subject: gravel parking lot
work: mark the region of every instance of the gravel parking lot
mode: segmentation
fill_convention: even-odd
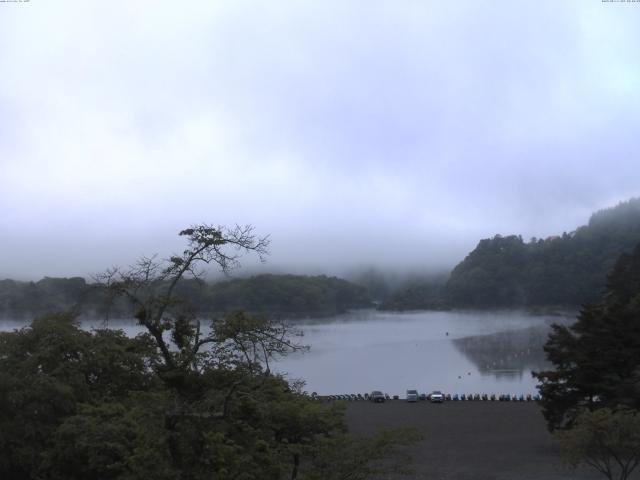
[[[572,470],[562,465],[557,456],[553,438],[548,432],[539,407],[536,403],[471,401],[467,402],[446,402],[442,404],[432,404],[426,401],[407,403],[401,400],[394,400],[379,404],[364,401],[348,403],[347,419],[351,433],[368,434],[383,428],[404,427],[416,427],[425,438],[408,449],[415,463],[415,479],[502,480],[558,480],[573,479],[588,480],[605,478],[590,469]]]

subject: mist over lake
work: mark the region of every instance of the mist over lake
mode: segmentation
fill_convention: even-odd
[[[306,390],[320,394],[362,393],[377,389],[403,396],[407,388],[427,392],[437,389],[452,393],[536,393],[535,382],[530,373],[546,366],[542,348],[551,324],[568,321],[565,317],[534,316],[519,312],[438,312],[426,311],[406,313],[377,312],[367,310],[302,324],[303,341],[311,347],[309,352],[292,354],[280,360],[275,368],[290,378],[303,378],[306,382]]]
[[[547,366],[542,348],[552,323],[564,323],[573,321],[573,317],[537,316],[518,311],[484,312],[475,311],[461,312],[422,311],[403,313],[360,310],[333,317],[291,322],[304,333],[301,342],[310,347],[309,351],[291,354],[278,360],[271,368],[291,379],[305,379],[305,390],[322,394],[364,393],[376,389],[403,396],[407,389],[416,389],[422,392],[440,390],[450,393],[490,393],[536,394],[536,381],[530,374]],[[109,320],[108,327],[122,329],[131,337],[144,331],[143,327],[121,320]],[[24,326],[24,322],[4,321],[0,325],[0,330],[6,331]],[[100,320],[82,322],[86,328],[99,328],[104,326]]]

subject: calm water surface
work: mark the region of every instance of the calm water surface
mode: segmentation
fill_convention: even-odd
[[[341,316],[300,325],[304,333],[303,341],[312,348],[306,353],[290,355],[278,362],[277,369],[291,378],[306,379],[306,390],[323,394],[364,393],[376,389],[403,396],[407,389],[429,392],[436,389],[453,393],[506,393],[519,394],[536,393],[536,381],[530,373],[547,366],[542,348],[552,323],[567,323],[571,318],[534,316],[518,312],[482,313],[431,312],[393,313],[370,311],[360,311]]]
[[[546,339],[551,323],[565,323],[573,321],[573,317],[557,317],[533,316],[518,312],[422,312],[401,313],[364,310],[335,317],[302,322],[297,325],[304,333],[303,343],[310,346],[309,352],[292,354],[279,360],[273,367],[290,379],[305,379],[307,391],[322,394],[363,393],[376,389],[403,396],[407,389],[429,392],[436,389],[452,393],[506,393],[519,394],[536,393],[536,381],[530,373],[546,367],[542,346]],[[111,321],[109,325],[113,328],[123,328],[130,336],[140,332],[140,327]],[[22,327],[23,323],[6,321],[0,323],[0,331]]]

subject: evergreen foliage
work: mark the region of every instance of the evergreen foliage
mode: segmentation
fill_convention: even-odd
[[[575,307],[587,303],[597,301],[605,287],[607,274],[622,253],[629,253],[640,240],[640,197],[597,212],[591,216],[588,225],[580,227],[573,232],[541,239],[532,238],[526,243],[520,235],[497,236],[481,240],[473,251],[452,270],[448,280],[416,283],[388,297],[380,308],[391,310],[465,308]]]
[[[288,275],[275,275],[267,274],[216,283],[210,286],[206,293],[205,308],[214,312],[227,313],[233,310],[242,309],[250,312],[272,316],[289,317],[331,315],[344,312],[348,309],[370,307],[372,303],[366,288],[336,277]]]
[[[621,405],[636,410],[640,410],[640,243],[631,254],[623,254],[615,265],[609,277],[607,289],[600,303],[587,306],[582,309],[575,324],[569,327],[555,325],[544,348],[548,358],[555,369],[534,374],[541,382],[540,389],[544,414],[550,429],[571,426],[576,416],[584,409],[592,410],[605,407],[615,408]]]
[[[424,280],[417,282],[413,285],[396,292],[388,297],[379,307],[380,310],[402,311],[427,309],[428,310],[446,310],[450,308],[449,304],[445,299],[445,288],[444,281],[438,277],[429,281]]]
[[[640,462],[640,413],[632,410],[622,409],[614,410],[607,408],[591,411],[585,411],[578,416],[572,429],[556,432],[555,436],[560,443],[562,458],[571,466],[576,467],[581,464],[585,464],[593,468],[610,480],[625,480],[629,479]]]
[[[200,279],[185,279],[175,288],[179,296],[193,304],[197,304],[202,314],[208,316],[223,315],[238,309],[272,317],[299,318],[336,315],[351,309],[371,307],[372,302],[366,288],[336,277],[265,274],[210,283]],[[88,283],[82,278],[45,278],[37,282],[0,281],[0,317],[17,320],[33,318],[47,312],[68,310],[89,317],[103,318],[107,315],[112,318],[129,318],[132,313],[130,305],[121,299],[111,300],[93,283]],[[156,288],[162,288],[162,282],[158,282]]]
[[[202,264],[213,264],[226,272],[235,266],[241,253],[265,254],[268,241],[253,235],[251,226],[227,228],[200,225],[181,231],[188,245],[182,253],[162,261],[144,257],[128,269],[111,268],[99,277],[106,292],[131,304],[135,320],[147,331],[131,340],[122,331],[100,330],[89,332],[80,329],[72,314],[52,314],[38,318],[28,328],[0,334],[0,477],[18,480],[106,479],[255,480],[371,478],[374,474],[398,471],[398,461],[388,457],[396,446],[417,436],[407,432],[388,432],[369,438],[352,438],[346,434],[343,404],[324,404],[270,371],[270,362],[277,357],[305,347],[296,343],[296,331],[284,324],[237,310],[202,329],[198,307],[179,295],[181,285],[197,284]],[[346,450],[360,455],[356,462],[333,462]]]
[[[227,355],[238,351],[222,349],[201,364],[198,371],[191,371],[187,381],[173,383],[167,380],[166,369],[152,337],[146,334],[130,339],[121,331],[106,330],[84,331],[66,314],[53,314],[36,319],[30,327],[0,335],[0,478],[20,479],[169,479],[242,478],[255,480],[290,478],[294,454],[305,461],[299,472],[312,474],[308,456],[337,439],[348,443],[340,404],[323,404],[295,390],[280,377],[269,374],[257,365],[239,361],[234,365]],[[236,324],[232,321],[220,335],[218,346],[222,346]]]
[[[600,211],[592,215],[588,224],[571,233],[539,240],[533,239],[526,244],[520,236],[497,236],[481,241],[465,260],[455,267],[446,286],[446,298],[452,305],[468,307],[500,307],[558,305],[574,306],[596,301],[604,289],[607,274],[621,254],[630,252],[640,240],[640,199],[632,199],[613,208]]]

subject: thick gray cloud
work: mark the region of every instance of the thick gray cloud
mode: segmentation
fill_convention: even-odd
[[[268,268],[337,272],[366,263],[421,269],[451,265],[475,245],[477,239],[501,232],[543,237],[584,224],[592,211],[639,194],[637,158],[640,104],[639,3],[470,1],[444,2],[322,2],[176,1],[44,2],[0,4],[0,277],[84,274],[131,261],[138,255],[181,248],[175,232],[192,223],[251,223],[274,239]]]

